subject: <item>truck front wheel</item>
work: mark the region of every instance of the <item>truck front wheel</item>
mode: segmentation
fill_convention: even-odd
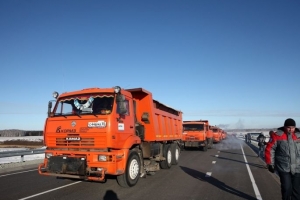
[[[125,187],[131,187],[135,185],[136,185],[140,176],[140,172],[141,164],[140,159],[137,152],[135,151],[130,151],[130,153],[127,162],[125,172],[124,174],[117,176],[117,181],[120,186]]]

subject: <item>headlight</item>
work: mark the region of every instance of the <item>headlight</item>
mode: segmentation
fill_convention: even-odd
[[[99,155],[98,158],[99,161],[106,161],[107,159],[108,158],[104,155]]]
[[[59,94],[59,93],[55,91],[54,93],[53,91],[53,96],[56,100],[58,98]]]
[[[121,89],[119,86],[115,86],[114,89],[114,90],[116,94],[120,93]]]
[[[53,154],[51,153],[47,153],[46,152],[45,157],[49,159],[52,155],[53,157]]]
[[[102,162],[108,162],[112,161],[112,156],[110,155],[98,155],[98,160]]]

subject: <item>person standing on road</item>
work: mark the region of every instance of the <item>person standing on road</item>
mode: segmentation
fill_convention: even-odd
[[[272,135],[276,132],[272,130],[270,131],[269,132],[269,141],[267,142],[270,142]]]
[[[279,175],[281,184],[281,189],[282,199],[285,200],[291,199],[294,200],[300,200],[300,145],[300,132],[298,128],[296,128],[296,123],[293,119],[289,118],[284,121],[284,126],[277,129],[277,132],[274,133],[267,144],[265,151],[265,159],[268,169],[273,174],[276,168]]]
[[[245,141],[247,144],[248,140],[248,134],[246,132],[245,137]]]
[[[252,140],[251,136],[251,133],[248,133],[248,143],[252,144],[251,143],[251,138]]]
[[[265,141],[266,137],[262,134],[264,133],[260,133],[258,137],[257,138],[259,149],[258,153],[258,157],[260,157],[262,153],[263,155],[262,154],[263,158],[264,156],[265,145],[267,144]]]
[[[276,131],[271,130],[269,133],[270,138],[275,132]]]

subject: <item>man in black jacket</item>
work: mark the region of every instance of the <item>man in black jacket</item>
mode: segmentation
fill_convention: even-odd
[[[262,156],[264,157],[264,152],[265,148],[264,148],[266,144],[265,139],[267,138],[262,134],[264,133],[260,133],[258,137],[257,138],[259,149],[258,153],[258,157],[260,157],[261,154],[263,154]]]

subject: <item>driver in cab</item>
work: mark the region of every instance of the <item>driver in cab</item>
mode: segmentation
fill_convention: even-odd
[[[111,103],[110,99],[102,99],[102,100],[94,102],[93,109],[93,113],[98,114],[102,114],[107,115],[105,114],[110,114],[112,110],[112,101]]]

